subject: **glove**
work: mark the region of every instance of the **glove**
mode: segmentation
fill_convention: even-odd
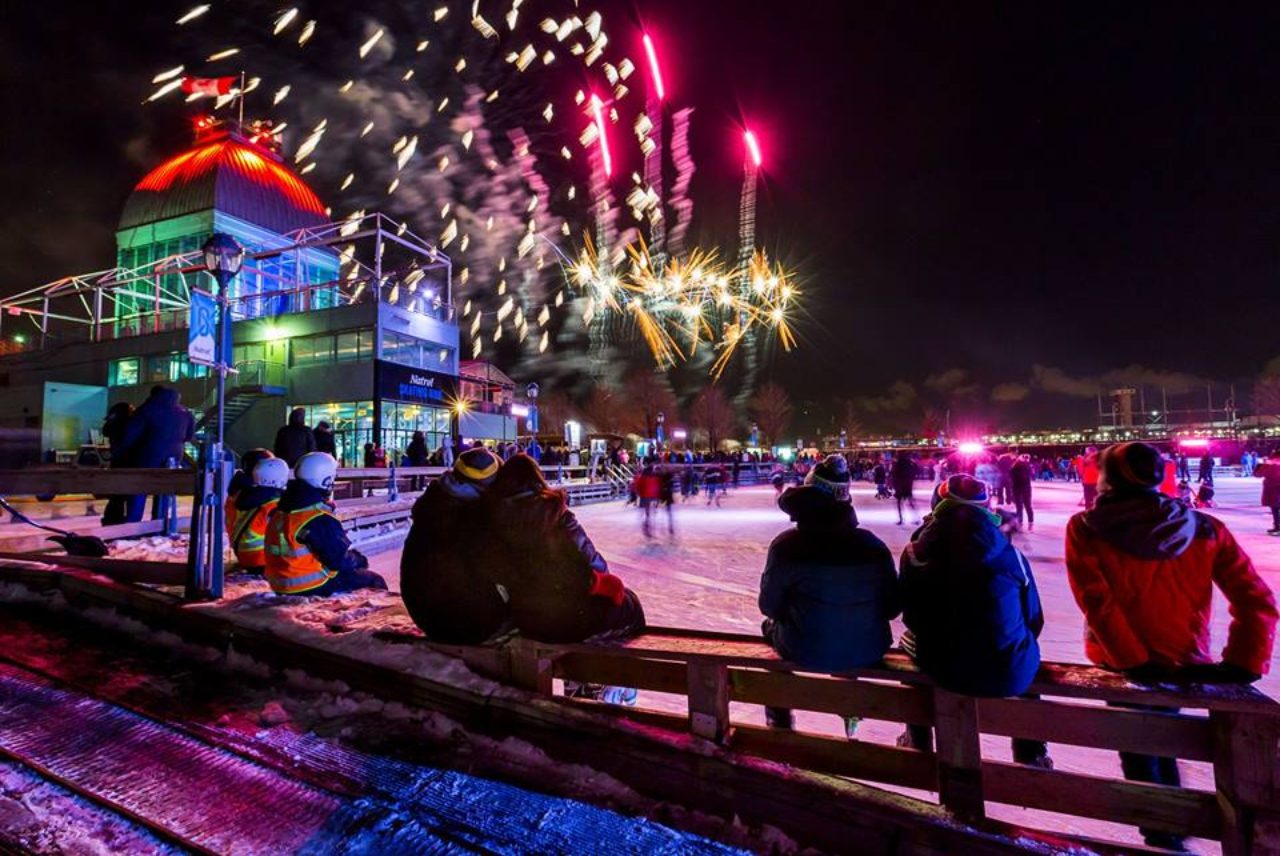
[[[1124,675],[1131,681],[1142,684],[1154,684],[1173,679],[1175,675],[1168,667],[1158,663],[1149,661],[1138,666],[1122,670]]]
[[[618,576],[608,573],[593,572],[594,576],[589,594],[593,596],[599,596],[609,598],[617,606],[621,606],[624,598],[625,588],[621,580]]]
[[[367,557],[359,551],[354,549],[350,549],[349,554],[353,561],[356,570],[367,570],[369,567],[369,561]]]
[[[1179,673],[1188,681],[1204,684],[1229,684],[1248,685],[1260,680],[1260,676],[1234,664],[1225,661],[1220,663],[1196,664],[1186,667]]]

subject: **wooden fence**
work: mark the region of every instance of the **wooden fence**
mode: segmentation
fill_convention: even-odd
[[[982,699],[954,694],[934,685],[901,653],[891,653],[883,666],[837,675],[806,673],[779,658],[758,637],[651,627],[643,636],[616,647],[540,644],[521,640],[507,647],[505,665],[497,649],[437,646],[528,689],[551,696],[553,678],[628,687],[686,697],[686,716],[642,708],[621,710],[618,715],[689,733],[743,753],[861,781],[936,792],[942,805],[964,822],[983,819],[988,802],[1008,804],[1220,841],[1226,855],[1280,854],[1280,785],[1277,780],[1280,704],[1249,686],[1139,686],[1117,673],[1086,666],[1046,663],[1029,692],[1040,698]],[[1215,791],[1131,782],[1108,776],[1031,767],[983,757],[981,736],[995,735],[1212,763]],[[731,701],[931,727],[936,745],[933,752],[748,724],[731,718]],[[1159,707],[1181,712],[1141,710],[1108,705]]]

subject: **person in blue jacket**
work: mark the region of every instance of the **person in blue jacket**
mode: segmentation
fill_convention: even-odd
[[[981,697],[1017,696],[1025,693],[1040,667],[1038,637],[1045,622],[1031,566],[1002,530],[1000,517],[991,511],[986,485],[967,474],[958,474],[939,485],[934,494],[931,514],[912,536],[901,557],[900,588],[904,622],[908,630],[901,643],[922,670],[941,687],[952,692]],[[1014,739],[1014,760],[1020,763],[1052,767],[1044,742]],[[928,727],[910,726],[901,743],[927,751],[931,742]]]
[[[893,556],[881,539],[860,527],[850,499],[848,463],[842,455],[830,455],[807,474],[804,486],[788,488],[779,496],[778,505],[797,525],[778,536],[770,545],[760,589],[759,606],[765,617],[763,635],[782,657],[808,669],[836,672],[878,664],[893,641],[889,622],[900,613]],[[791,710],[766,707],[766,718],[772,727],[791,728]],[[846,733],[851,737],[857,721],[846,719]]]
[[[171,460],[179,466],[184,461],[185,444],[193,440],[195,424],[191,412],[180,404],[180,393],[175,389],[159,385],[153,387],[146,401],[136,409],[126,424],[119,452],[132,468],[165,468]],[[145,510],[145,496],[130,497],[126,522],[139,522]],[[153,518],[161,517],[158,497],[153,509]]]

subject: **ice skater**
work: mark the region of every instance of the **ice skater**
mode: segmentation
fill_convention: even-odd
[[[1028,454],[1021,454],[1014,462],[1010,470],[1009,478],[1010,490],[1019,528],[1023,527],[1024,513],[1026,519],[1025,528],[1028,533],[1034,531],[1034,513],[1032,505],[1032,484],[1033,478],[1032,465]]]
[[[920,520],[916,507],[913,493],[916,474],[916,466],[914,461],[908,453],[901,453],[893,462],[891,473],[891,477],[899,520],[898,525],[904,525],[904,505],[909,508],[914,519],[912,524],[918,524]]]

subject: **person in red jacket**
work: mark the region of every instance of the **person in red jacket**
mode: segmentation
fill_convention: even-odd
[[[1095,664],[1122,671],[1141,683],[1168,677],[1206,683],[1253,683],[1269,670],[1278,615],[1273,593],[1224,524],[1158,492],[1165,472],[1159,451],[1146,443],[1130,442],[1108,448],[1102,458],[1099,496],[1094,509],[1076,514],[1067,525],[1066,562],[1071,590],[1086,619],[1085,653]],[[1176,786],[1181,783],[1175,759],[1120,752],[1126,779]],[[1210,648],[1211,609],[1215,585],[1226,596],[1232,617],[1221,661],[1216,663]],[[1177,849],[1183,845],[1180,837],[1145,827],[1141,831],[1149,844]]]
[[[1090,445],[1083,454],[1075,459],[1075,466],[1079,475],[1083,491],[1083,504],[1086,510],[1091,510],[1094,506],[1098,492],[1099,468],[1099,454],[1097,448]]]
[[[642,531],[646,538],[652,538],[652,519],[661,494],[661,478],[653,462],[647,462],[641,471],[634,478],[632,488],[642,510]]]

